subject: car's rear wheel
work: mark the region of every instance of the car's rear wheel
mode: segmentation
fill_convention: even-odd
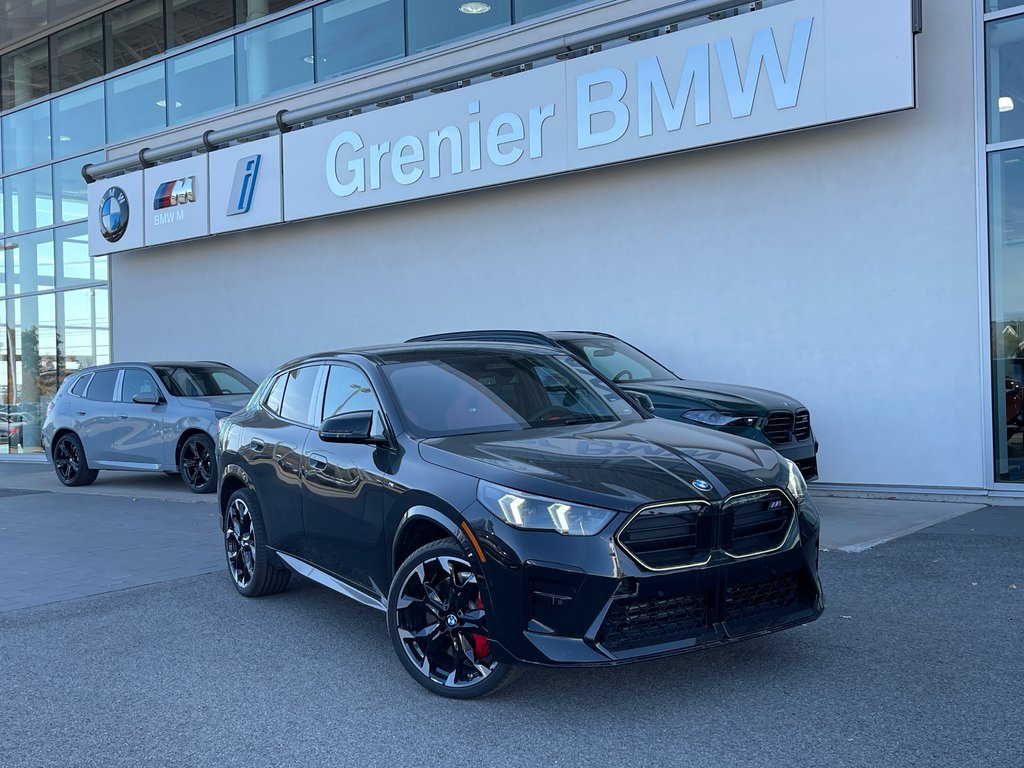
[[[68,433],[61,436],[55,443],[52,450],[54,468],[60,482],[65,486],[74,487],[89,485],[96,480],[99,470],[89,469],[84,449],[79,438],[74,433]]]
[[[411,554],[398,570],[390,591],[387,614],[389,634],[398,657],[415,680],[432,692],[449,698],[468,699],[490,694],[510,683],[518,674],[520,668],[493,660],[488,643],[487,621],[478,578],[458,543],[451,538],[427,544]]]
[[[179,464],[182,479],[186,487],[194,493],[210,493],[215,490],[217,482],[217,471],[215,449],[214,443],[208,435],[198,433],[189,437],[182,447],[180,455]]]
[[[225,550],[229,571],[236,589],[244,596],[253,597],[271,594],[282,591],[289,583],[291,572],[270,562],[270,553],[266,546],[266,534],[258,499],[252,491],[246,488],[235,491],[229,499],[224,518]]]

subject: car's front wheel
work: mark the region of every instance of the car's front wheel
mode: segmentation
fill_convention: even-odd
[[[217,473],[215,447],[212,439],[207,434],[197,433],[189,437],[181,448],[179,466],[182,479],[186,487],[194,493],[203,494],[212,492],[216,489],[217,479]]]
[[[98,475],[98,470],[89,468],[83,446],[79,438],[74,433],[65,433],[54,443],[52,454],[55,471],[61,483],[66,486],[75,487],[88,485],[95,481]]]
[[[468,699],[490,694],[512,681],[519,671],[518,667],[496,661],[491,657],[488,639],[487,620],[477,575],[457,542],[451,538],[427,544],[411,554],[398,570],[390,590],[387,613],[389,634],[398,657],[415,680],[432,692],[449,698]]]

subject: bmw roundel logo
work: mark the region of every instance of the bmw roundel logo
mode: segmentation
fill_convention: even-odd
[[[117,242],[123,235],[127,229],[129,218],[129,205],[127,195],[120,187],[115,186],[108,189],[104,194],[100,203],[99,214],[100,232],[108,242]]]
[[[446,618],[446,623],[449,628],[453,628],[458,624],[456,617],[450,614]]]
[[[693,487],[701,491],[708,491],[712,489],[712,485],[705,480],[701,479],[697,479],[692,482]]]

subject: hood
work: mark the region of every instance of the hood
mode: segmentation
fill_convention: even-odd
[[[244,408],[249,402],[251,395],[246,394],[242,395],[224,395],[193,397],[178,397],[179,402],[186,406],[204,409],[233,412]]]
[[[793,410],[804,407],[802,403],[794,398],[774,391],[737,385],[689,380],[659,380],[639,383],[621,382],[620,386],[628,390],[647,394],[658,403],[665,403],[666,399],[678,400],[680,407],[712,407],[736,412],[763,415],[772,410]]]
[[[526,492],[627,512],[650,502],[700,498],[715,500],[737,492],[785,484],[786,472],[774,450],[756,442],[715,431],[662,419],[643,420],[436,438],[420,442],[421,457],[430,463]],[[711,490],[702,491],[693,486],[694,480],[711,483]]]

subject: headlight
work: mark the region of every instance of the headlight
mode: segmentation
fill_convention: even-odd
[[[792,461],[784,457],[780,457],[787,471],[786,486],[788,491],[798,505],[803,502],[807,491],[807,486],[799,467]]]
[[[527,494],[481,480],[478,485],[478,500],[490,512],[512,526],[521,529],[554,531],[564,535],[594,535],[600,532],[617,513],[610,510],[595,508]]]
[[[726,413],[713,410],[691,410],[682,414],[687,419],[711,426],[718,427],[728,426],[733,427],[751,427],[757,424],[758,418],[754,416]]]

